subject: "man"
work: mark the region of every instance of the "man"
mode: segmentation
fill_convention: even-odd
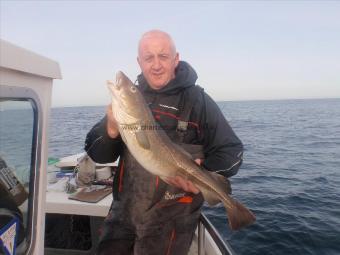
[[[105,117],[91,129],[86,138],[85,150],[94,161],[101,163],[112,162],[120,156],[120,160],[113,187],[114,201],[104,224],[97,254],[136,254],[140,255],[163,254],[188,254],[194,231],[197,225],[203,198],[198,188],[192,183],[178,176],[167,180],[170,185],[143,169],[129,152],[120,137],[117,124],[112,115],[111,106],[109,106]],[[153,113],[156,120],[165,131],[172,141],[178,144],[191,153],[197,163],[209,170],[218,172],[227,177],[236,174],[242,162],[243,145],[234,133],[216,104],[199,86],[195,86],[197,75],[193,68],[187,63],[179,60],[179,55],[176,51],[175,44],[167,33],[157,30],[153,30],[144,34],[139,43],[137,60],[142,72],[138,77],[138,87]]]

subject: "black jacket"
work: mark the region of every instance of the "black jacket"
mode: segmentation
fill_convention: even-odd
[[[235,134],[215,102],[202,90],[197,98],[190,98],[196,93],[192,93],[197,79],[197,75],[193,68],[186,62],[181,61],[176,69],[176,77],[170,81],[168,85],[159,90],[154,90],[150,87],[142,74],[138,76],[138,87],[144,96],[152,111],[156,120],[169,136],[172,140],[176,141],[177,134],[176,130],[178,121],[181,117],[181,113],[186,106],[188,101],[194,101],[193,107],[190,114],[188,130],[184,138],[184,143],[191,144],[198,144],[203,145],[204,159],[203,165],[207,170],[216,171],[225,176],[229,177],[236,174],[242,162],[243,148],[242,143]],[[106,131],[106,116],[101,121],[96,124],[86,136],[85,150],[93,160],[100,163],[114,162],[123,151],[123,143],[120,137],[113,139],[109,137]]]

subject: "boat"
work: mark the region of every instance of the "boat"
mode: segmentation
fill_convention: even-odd
[[[0,130],[0,155],[3,162],[1,172],[7,171],[14,174],[0,179],[3,186],[5,181],[8,189],[0,190],[1,202],[13,195],[19,186],[23,186],[27,196],[23,199],[1,204],[0,213],[0,253],[11,254],[45,254],[49,255],[62,254],[74,255],[81,254],[93,254],[95,248],[98,241],[97,236],[98,227],[108,212],[113,196],[107,196],[95,203],[90,203],[68,199],[69,195],[64,192],[47,192],[48,176],[48,142],[49,118],[53,81],[62,78],[59,64],[55,61],[1,39],[0,44]],[[88,218],[91,237],[89,248],[79,250],[71,248],[50,247],[46,245],[48,227],[44,224],[55,215],[60,216],[65,215],[70,217],[83,216]],[[231,247],[219,234],[207,217],[202,212],[189,254],[194,255],[215,255],[219,254],[230,255],[236,255]],[[60,162],[66,162],[64,157]]]

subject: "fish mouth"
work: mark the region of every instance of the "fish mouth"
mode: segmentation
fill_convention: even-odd
[[[124,74],[120,71],[118,71],[116,75],[116,77],[115,81],[109,80],[107,81],[107,85],[111,88],[112,92],[114,92],[118,94],[115,96],[121,96],[117,92],[121,90],[122,86],[122,81],[124,77]]]
[[[121,89],[122,87],[120,81],[121,81],[120,79],[116,79],[116,81],[108,80],[107,81],[107,85],[109,89],[110,90],[113,97],[117,99],[120,98],[122,92]]]
[[[113,98],[119,98],[119,95],[117,95],[119,91],[119,87],[118,89],[115,82],[111,80],[107,80],[107,86],[109,90],[112,97]]]
[[[112,99],[112,102],[111,102],[113,106],[116,110],[116,112],[119,112],[120,117],[118,118],[122,120],[122,122],[127,122],[129,123],[133,121],[135,123],[136,119],[133,108],[133,101],[130,97],[129,88],[127,84],[129,81],[123,72],[119,71],[116,74],[115,80],[108,80],[107,83]]]
[[[115,89],[119,91],[121,89],[122,85],[127,78],[123,72],[122,71],[118,71],[116,74],[116,78],[114,86],[115,86]]]
[[[121,82],[123,77],[123,73],[120,71],[118,71],[116,75],[115,85],[114,83],[114,85],[115,89],[119,91],[121,87]]]

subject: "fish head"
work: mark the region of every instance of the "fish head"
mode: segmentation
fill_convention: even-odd
[[[111,93],[112,99],[112,111],[116,120],[120,124],[134,124],[139,122],[143,119],[144,115],[143,108],[145,106],[145,102],[143,97],[138,89],[132,82],[123,72],[119,71],[116,75],[116,81],[108,81],[107,84]]]

